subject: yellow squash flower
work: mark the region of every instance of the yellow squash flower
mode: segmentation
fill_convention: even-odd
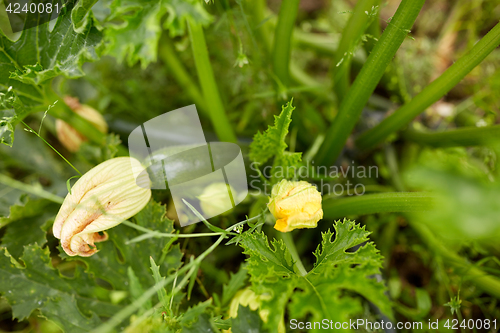
[[[288,232],[300,228],[315,228],[319,220],[323,218],[322,201],[322,197],[314,185],[304,181],[293,181],[283,180],[273,187],[268,207],[270,211],[276,219],[276,223],[274,228],[282,232]]]
[[[117,225],[141,211],[151,198],[151,191],[149,187],[150,180],[147,173],[142,173],[136,181],[134,171],[143,169],[139,161],[129,157],[118,157],[104,162],[96,166],[81,177],[72,188],[71,193],[67,195],[56,217],[53,227],[53,233],[56,238],[61,239],[61,245],[66,253],[70,256],[90,256],[97,252],[94,243],[103,241],[107,239],[107,235],[99,233]]]

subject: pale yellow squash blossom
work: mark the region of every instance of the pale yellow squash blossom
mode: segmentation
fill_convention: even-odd
[[[252,311],[256,311],[259,309],[262,302],[271,299],[271,295],[258,295],[249,288],[247,288],[238,291],[233,298],[230,304],[229,309],[229,317],[236,318],[238,314],[238,309],[240,304],[245,307],[249,307]],[[269,315],[269,310],[263,309],[258,312],[261,319],[264,323],[267,323]],[[278,333],[286,333],[285,327],[284,318],[282,318],[279,324]],[[226,333],[230,333],[232,329],[228,329],[230,330],[225,331]]]
[[[136,181],[134,174],[139,174],[143,168],[138,160],[128,157],[117,157],[101,163],[86,173],[76,182],[71,191],[66,197],[56,217],[53,227],[53,233],[55,237],[61,240],[61,246],[69,256],[90,256],[97,252],[94,244],[108,239],[106,233],[100,233],[117,225],[141,211],[150,199],[151,195],[149,176],[144,171]]]
[[[322,198],[321,194],[314,185],[304,181],[293,181],[283,180],[273,187],[270,199],[268,205],[269,210],[276,219],[276,223],[274,228],[282,232],[288,232],[300,228],[315,228],[319,220],[323,218],[322,202]]]
[[[102,115],[97,111],[88,105],[80,104],[77,99],[66,95],[64,99],[65,104],[69,106],[73,111],[90,122],[102,133],[107,133],[108,129],[108,125]],[[83,142],[88,141],[84,134],[80,133],[71,126],[62,120],[58,119],[56,121],[56,131],[58,139],[65,148],[72,152],[77,152]]]

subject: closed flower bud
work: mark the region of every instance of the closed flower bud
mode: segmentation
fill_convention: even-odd
[[[321,193],[317,191],[316,186],[304,181],[293,181],[283,180],[273,187],[271,197],[268,206],[270,211],[276,220],[275,229],[284,232],[288,232],[298,228],[315,228],[318,221],[323,218],[322,204],[321,206],[322,198]]]
[[[58,139],[69,151],[74,152],[78,151],[83,142],[87,141],[87,138],[82,134],[65,122],[57,118],[56,123],[56,130]],[[108,128],[107,124],[102,115],[90,106],[80,104],[76,98],[66,96],[64,99],[65,103],[76,113],[87,120],[94,125],[97,129],[103,133],[107,133]]]
[[[133,158],[125,157],[118,157],[101,163],[86,173],[76,182],[71,191],[66,197],[56,217],[53,227],[53,233],[56,238],[61,239],[61,246],[69,256],[90,256],[97,252],[94,243],[106,240],[108,235],[99,233],[117,225],[141,211],[151,198],[151,191],[148,186],[150,182],[147,173],[142,173],[136,181],[133,173],[143,169],[139,161]]]

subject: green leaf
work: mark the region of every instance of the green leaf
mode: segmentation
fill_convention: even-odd
[[[0,93],[0,118],[0,144],[4,144],[10,147],[12,147],[14,140],[14,133],[15,127],[19,122],[22,119],[29,113],[28,109],[26,108],[12,88],[8,88],[8,90],[4,93]],[[0,79],[0,89],[2,88],[1,77]]]
[[[216,332],[216,331],[209,315],[204,313],[199,316],[197,321],[189,327],[183,327],[182,332],[183,333],[207,333]]]
[[[16,119],[14,110],[10,109],[11,110],[0,110],[0,144],[5,144],[11,147],[13,143],[14,139],[14,135],[15,119]]]
[[[188,309],[182,316],[179,321],[179,323],[185,327],[189,327],[193,324],[196,323],[198,318],[207,311],[207,308],[211,305],[212,301],[211,299],[208,300],[204,302],[201,302],[194,306],[189,308]]]
[[[271,243],[273,248],[270,247],[268,243],[267,236],[262,232],[256,232],[254,233],[245,233],[245,237],[242,237],[241,242],[242,247],[245,249],[244,254],[249,256],[247,269],[251,275],[251,280],[254,281],[257,279],[264,280],[268,279],[275,280],[279,277],[288,278],[292,277],[294,273],[293,262],[291,257],[283,241],[274,239]]]
[[[268,331],[263,328],[263,323],[259,315],[258,311],[252,311],[249,307],[245,307],[240,304],[238,310],[238,314],[236,318],[231,318],[232,324],[231,329],[233,333],[263,333]]]
[[[73,29],[71,18],[71,11],[76,1],[71,0],[63,8],[52,31],[49,30],[49,22],[40,25],[23,31],[19,39],[15,42],[11,41],[1,32],[0,37],[1,52],[0,57],[0,84],[7,87],[12,85],[16,91],[21,86],[13,82],[18,81],[28,85],[36,86],[60,74],[70,78],[80,77],[84,74],[81,67],[85,61],[93,61],[98,59],[97,50],[101,44],[102,37],[100,32],[93,25],[89,25],[80,33],[76,33]]]
[[[222,305],[228,304],[234,296],[238,290],[242,289],[246,284],[247,276],[248,278],[248,273],[246,269],[242,266],[236,274],[230,273],[230,278],[228,284],[223,285],[222,300]]]
[[[275,117],[275,122],[274,126],[270,126],[264,133],[258,132],[254,137],[253,141],[250,146],[250,159],[259,163],[264,163],[272,157],[283,153],[287,147],[285,140],[291,120],[292,111],[296,108],[292,106],[293,99],[283,107],[280,115]]]
[[[161,33],[161,21],[167,10],[165,4],[165,0],[154,1],[140,0],[114,0],[110,7],[112,13],[108,20],[119,20],[123,23],[116,25],[109,25],[105,31],[105,37],[108,42],[107,49],[107,53],[117,58],[119,62],[126,61],[130,67],[140,61],[144,69],[149,63],[157,61],[157,53],[158,43]]]
[[[371,234],[358,224],[349,220],[335,223],[335,239],[331,241],[333,234],[331,231],[322,234],[323,239],[321,244],[314,253],[317,260],[312,271],[308,273],[307,278],[313,285],[321,285],[325,283],[329,283],[333,284],[338,288],[347,289],[360,295],[367,299],[378,307],[385,315],[392,316],[391,305],[385,294],[386,290],[384,284],[370,277],[380,273],[383,259],[373,242],[368,242],[368,235]]]
[[[22,258],[24,266],[10,255],[7,250],[3,249],[4,254],[0,255],[0,291],[12,307],[13,318],[20,320],[27,318],[37,308],[43,316],[56,323],[66,332],[87,332],[101,323],[97,313],[101,316],[110,316],[121,308],[99,300],[95,296],[107,292],[98,286],[86,275],[81,275],[81,269],[76,269],[74,277],[70,279],[64,277],[52,267],[49,249],[41,249],[37,244],[26,246]]]
[[[137,0],[114,0],[110,6],[111,14],[108,20],[119,20],[120,24],[108,25],[105,31],[105,37],[108,43],[107,52],[117,58],[119,62],[126,61],[130,67],[140,61],[143,68],[157,60],[158,44],[162,31],[162,23],[164,16],[168,12],[164,27],[169,30],[172,36],[184,35],[186,30],[186,19],[192,19],[205,25],[211,22],[211,17],[205,10],[198,0],[161,0],[157,1]]]
[[[44,199],[33,199],[27,196],[22,196],[19,203],[14,205],[10,206],[8,216],[0,217],[0,228],[14,222],[36,216],[47,209],[49,210],[53,209],[54,203]]]
[[[8,223],[5,234],[1,240],[1,245],[6,248],[14,258],[18,258],[23,254],[23,246],[36,243],[41,246],[46,243],[46,231],[52,224],[50,223],[55,216],[60,206],[46,200],[28,200],[24,206],[15,206],[11,207],[11,215],[7,218],[0,218],[0,225]]]
[[[314,253],[316,260],[314,267],[305,277],[294,272],[293,263],[283,242],[274,240],[269,247],[266,236],[262,233],[243,232],[240,243],[249,257],[247,268],[252,284],[252,290],[263,299],[259,309],[270,311],[265,326],[270,330],[275,331],[282,325],[286,310],[288,308],[290,318],[308,318],[310,314],[315,322],[327,318],[336,321],[344,321],[363,314],[362,298],[366,299],[377,306],[385,315],[392,316],[391,305],[385,293],[386,289],[383,283],[378,281],[374,276],[381,273],[382,257],[368,237],[369,233],[352,221],[345,220],[334,225],[335,233],[329,231],[323,234],[323,241]]]
[[[252,233],[247,232],[242,234],[240,245],[245,249],[244,253],[249,256],[247,268],[252,284],[252,290],[258,295],[270,295],[270,299],[264,301],[260,307],[269,310],[269,317],[265,326],[274,332],[281,322],[285,312],[285,307],[297,283],[298,276],[294,272],[292,259],[282,240],[273,240],[272,244],[273,249],[269,246],[267,238],[263,232],[259,233],[258,232]]]

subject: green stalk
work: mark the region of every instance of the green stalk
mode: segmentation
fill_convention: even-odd
[[[193,54],[200,83],[203,93],[204,100],[213,126],[218,137],[221,141],[230,142],[238,142],[225,111],[223,103],[221,99],[210,61],[204,34],[202,25],[191,20],[188,20],[189,32]]]
[[[272,58],[273,69],[275,74],[283,86],[289,87],[290,83],[290,73],[291,41],[294,26],[298,11],[300,0],[283,0],[281,6],[278,18],[278,22],[275,30],[274,39],[274,44]]]
[[[414,230],[419,234],[422,239],[434,253],[442,257],[443,261],[454,268],[459,276],[467,276],[474,285],[483,291],[499,299],[500,299],[500,280],[488,274],[447,248],[441,241],[437,239],[431,231],[424,225],[412,222],[411,225]]]
[[[467,127],[438,132],[428,132],[412,129],[403,132],[403,136],[406,140],[435,147],[450,147],[473,146],[484,145],[494,141],[498,141],[500,137],[500,125],[493,125],[495,126],[481,127]]]
[[[159,56],[168,68],[170,73],[171,73],[177,82],[201,111],[206,111],[206,106],[201,91],[186,69],[183,64],[179,59],[174,49],[174,46],[170,38],[164,37],[159,47]]]
[[[290,254],[291,255],[295,265],[299,272],[301,276],[303,276],[307,275],[307,272],[301,260],[292,237],[290,233],[279,232],[279,236],[284,242]]]
[[[317,164],[326,165],[333,163],[337,158],[360,116],[363,109],[384,73],[389,64],[409,32],[423,5],[426,0],[402,0],[393,18],[375,46],[340,106],[339,111],[331,126],[327,132],[325,140],[320,148],[317,157]]]
[[[374,6],[378,5],[379,0],[359,0],[356,5],[351,16],[342,32],[342,37],[335,55],[333,66],[334,66],[333,75],[333,86],[339,102],[341,103],[349,88],[350,84],[350,75],[352,56],[357,46],[360,42],[363,34],[367,28],[370,20],[370,14]]]
[[[500,43],[500,23],[499,23],[489,32],[469,51],[451,66],[438,78],[430,84],[409,102],[398,109],[398,110],[375,127],[362,134],[356,142],[357,146],[362,149],[372,148],[390,135],[406,125],[419,114],[442,97],[463,79],[467,74],[490,54]]]
[[[364,215],[391,212],[417,212],[427,210],[433,206],[434,200],[432,194],[420,192],[394,192],[388,193],[369,194],[360,196],[355,196],[347,198],[325,200],[323,203],[324,218],[332,219],[336,219],[351,215]]]

